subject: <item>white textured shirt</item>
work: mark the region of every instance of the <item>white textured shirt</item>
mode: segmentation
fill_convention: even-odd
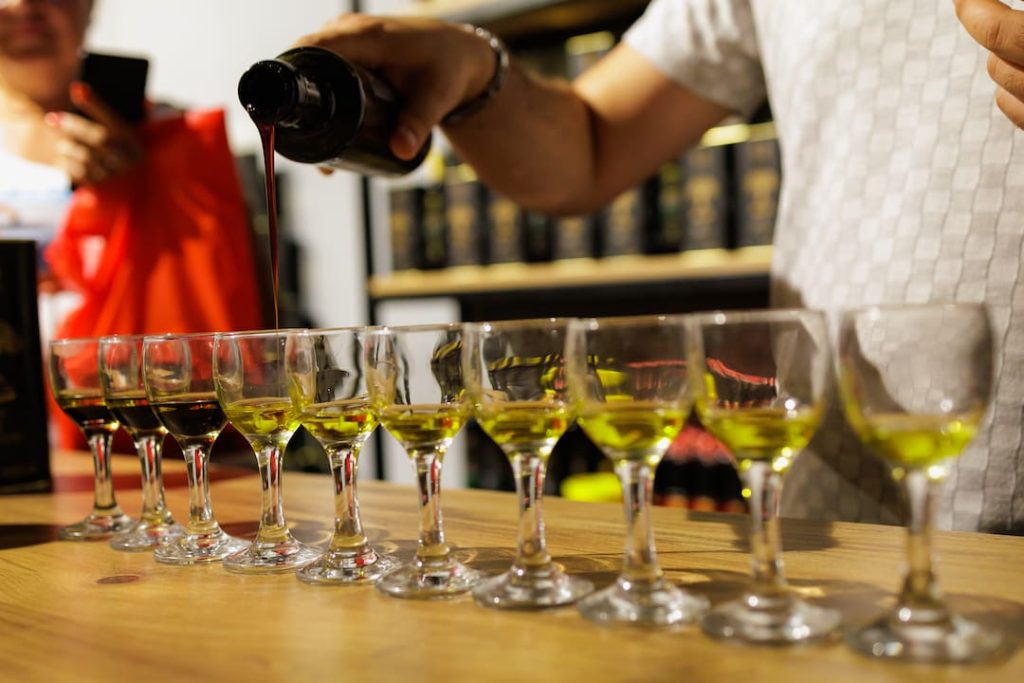
[[[774,305],[819,308],[833,314],[845,307],[881,303],[948,301],[987,302],[991,312],[998,346],[997,377],[991,408],[982,431],[953,466],[938,518],[942,527],[1024,533],[1024,278],[1020,277],[1024,241],[1024,135],[993,105],[995,86],[986,73],[987,53],[962,29],[949,0],[655,0],[625,38],[629,44],[682,86],[742,113],[749,113],[768,95],[781,144],[783,172],[772,272],[772,297]],[[863,450],[834,406],[816,438],[786,477],[783,514],[861,521],[897,522],[901,511],[897,491],[881,461]]]

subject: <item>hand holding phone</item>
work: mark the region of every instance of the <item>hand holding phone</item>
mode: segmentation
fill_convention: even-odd
[[[93,184],[119,174],[137,164],[143,156],[142,144],[135,127],[125,121],[98,98],[89,86],[77,81],[71,85],[71,99],[82,114],[67,112],[51,112],[45,115],[45,122],[57,132],[58,138],[55,147],[55,165],[68,175],[73,186]]]
[[[145,115],[145,93],[149,62],[145,58],[89,52],[83,57],[79,80],[89,86],[97,99],[126,122],[133,124],[142,121]],[[75,113],[83,113],[91,118],[91,112],[82,110]]]
[[[58,134],[55,150],[55,165],[66,172],[74,186],[97,183],[119,174],[137,164],[142,158],[143,148],[134,124],[142,120],[145,113],[145,83],[149,63],[144,59],[91,53],[84,56],[80,80],[71,85],[70,95],[74,109],[70,112],[52,112],[46,115],[46,121]]]

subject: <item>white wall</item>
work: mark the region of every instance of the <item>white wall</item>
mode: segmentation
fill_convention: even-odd
[[[98,0],[88,41],[91,50],[136,53],[150,58],[149,97],[185,107],[224,107],[227,113],[230,139],[236,153],[258,152],[259,144],[255,129],[236,99],[238,77],[252,62],[279,54],[301,35],[314,31],[329,19],[351,6],[349,0],[178,0],[171,2],[127,0]],[[288,196],[282,196],[286,224],[306,250],[302,276],[308,314],[321,326],[359,325],[367,321],[362,217],[358,181],[355,175],[340,173],[325,178],[313,168],[278,158],[280,170],[288,175]]]

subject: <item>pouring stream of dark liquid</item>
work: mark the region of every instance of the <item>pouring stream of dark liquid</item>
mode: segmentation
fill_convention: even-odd
[[[257,126],[261,140],[264,160],[265,186],[267,202],[271,265],[272,271],[274,314],[274,327],[279,328],[279,286],[277,205],[275,171],[274,150],[275,124],[264,124],[258,123]]]

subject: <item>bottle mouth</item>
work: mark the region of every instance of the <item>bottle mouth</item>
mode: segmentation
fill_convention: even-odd
[[[253,121],[258,124],[275,124],[283,119],[293,110],[297,103],[297,95],[294,70],[289,64],[276,60],[265,60],[254,64],[240,78],[238,88],[238,98]]]

